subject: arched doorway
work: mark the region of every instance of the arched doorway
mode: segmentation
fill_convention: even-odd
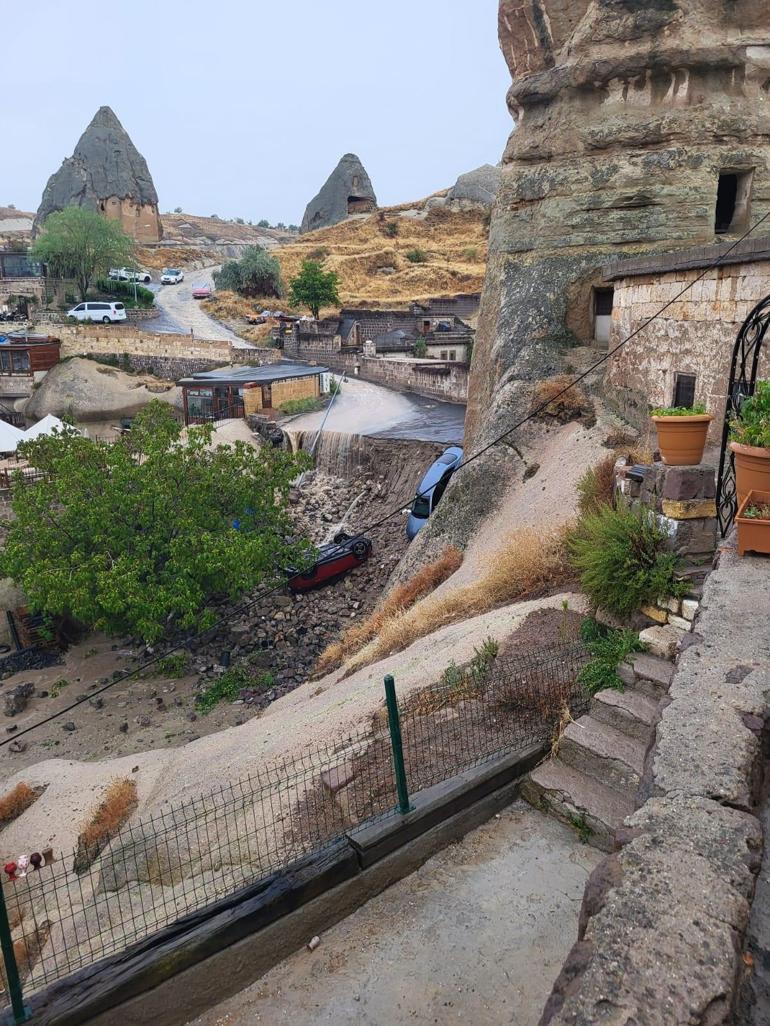
[[[736,484],[733,454],[729,449],[730,420],[738,413],[745,398],[754,393],[759,359],[764,339],[770,323],[770,296],[767,296],[754,307],[740,329],[733,351],[727,394],[717,487],[717,512],[721,534],[725,535],[731,526],[737,511]]]

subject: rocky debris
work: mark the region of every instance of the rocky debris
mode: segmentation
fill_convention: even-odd
[[[67,732],[74,732],[77,728],[76,724],[72,721],[68,721],[62,724],[62,729]]]
[[[126,231],[142,241],[159,241],[162,236],[162,228],[158,210],[158,197],[145,159],[138,151],[111,108],[102,105],[79,140],[72,156],[64,160],[59,170],[49,178],[34,222],[33,231],[39,231],[45,220],[52,212],[75,206],[103,213],[120,221]]]
[[[31,682],[26,682],[18,685],[4,696],[4,712],[6,716],[14,717],[24,711],[35,691],[35,684]]]
[[[69,413],[79,421],[100,420],[133,415],[149,402],[156,399],[182,409],[181,390],[172,386],[163,392],[152,392],[135,377],[117,369],[83,358],[74,358],[58,364],[50,370],[24,406],[25,415],[36,420],[50,414],[58,416]]]
[[[27,743],[19,740],[13,740],[9,746],[9,749],[11,752],[19,754],[25,752],[27,748]]]
[[[344,155],[319,192],[307,205],[301,225],[301,233],[332,225],[344,220],[351,214],[369,212],[376,209],[377,202],[371,181],[358,156],[350,153]]]
[[[8,655],[0,660],[0,680],[6,679],[20,672],[41,669],[56,665],[61,665],[63,660],[59,652],[50,648],[30,648]]]

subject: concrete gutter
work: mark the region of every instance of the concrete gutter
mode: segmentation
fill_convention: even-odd
[[[543,746],[537,745],[485,763],[413,796],[414,809],[406,816],[393,815],[368,826],[357,829],[283,873],[278,873],[183,919],[120,954],[103,960],[49,987],[29,1002],[35,1026],[113,1026],[120,1022],[136,1026],[178,1026],[254,981],[316,934],[320,934],[399,879],[411,873],[436,852],[491,817],[515,798],[521,778],[544,756]]]
[[[757,558],[739,559],[732,548],[723,550],[717,568],[708,579],[694,633],[685,637],[670,691],[670,704],[663,710],[646,787],[649,798],[618,833],[618,851],[605,859],[592,874],[585,892],[578,937],[545,1008],[540,1026],[585,1026],[599,1022],[639,1026],[709,1026],[732,1023],[740,986],[749,972],[743,950],[764,840],[756,813],[762,794],[764,738],[770,710],[770,562]]]

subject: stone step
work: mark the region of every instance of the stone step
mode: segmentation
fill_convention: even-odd
[[[674,673],[674,665],[669,661],[647,653],[637,653],[631,659],[630,663],[634,677],[633,688],[657,699],[668,693]]]
[[[596,720],[616,729],[631,738],[647,743],[653,738],[657,716],[658,702],[645,694],[629,690],[621,691],[613,689],[606,689],[597,693],[592,699],[590,707],[590,715]]]
[[[634,804],[632,800],[572,767],[565,764],[558,758],[548,760],[536,768],[522,784],[521,795],[535,807],[543,809],[564,822],[587,834],[586,839],[591,845],[604,851],[614,851],[614,833],[634,810]]]
[[[588,714],[568,725],[561,739],[558,756],[565,763],[634,800],[642,777],[647,744],[627,736],[616,729],[598,721]]]

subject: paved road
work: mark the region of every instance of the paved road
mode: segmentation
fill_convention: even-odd
[[[280,1026],[435,1026],[536,1026],[549,992],[577,935],[578,914],[587,877],[600,859],[600,852],[580,843],[572,831],[519,801],[503,813],[430,859],[421,869],[397,883],[324,934],[316,951],[301,949],[242,992],[206,1012],[188,1026]]]
[[[324,425],[324,431],[392,438],[445,442],[462,442],[465,406],[425,398],[411,393],[400,393],[372,383],[348,377],[334,403]],[[316,431],[324,419],[324,411],[297,417],[283,425],[291,431]]]
[[[250,344],[209,316],[197,301],[192,298],[192,287],[206,284],[213,288],[212,272],[217,269],[217,264],[203,269],[186,272],[184,281],[177,285],[153,286],[156,296],[156,304],[160,311],[160,316],[151,321],[152,330],[167,332],[189,333],[191,328],[196,338],[230,341],[236,348],[253,348]]]

